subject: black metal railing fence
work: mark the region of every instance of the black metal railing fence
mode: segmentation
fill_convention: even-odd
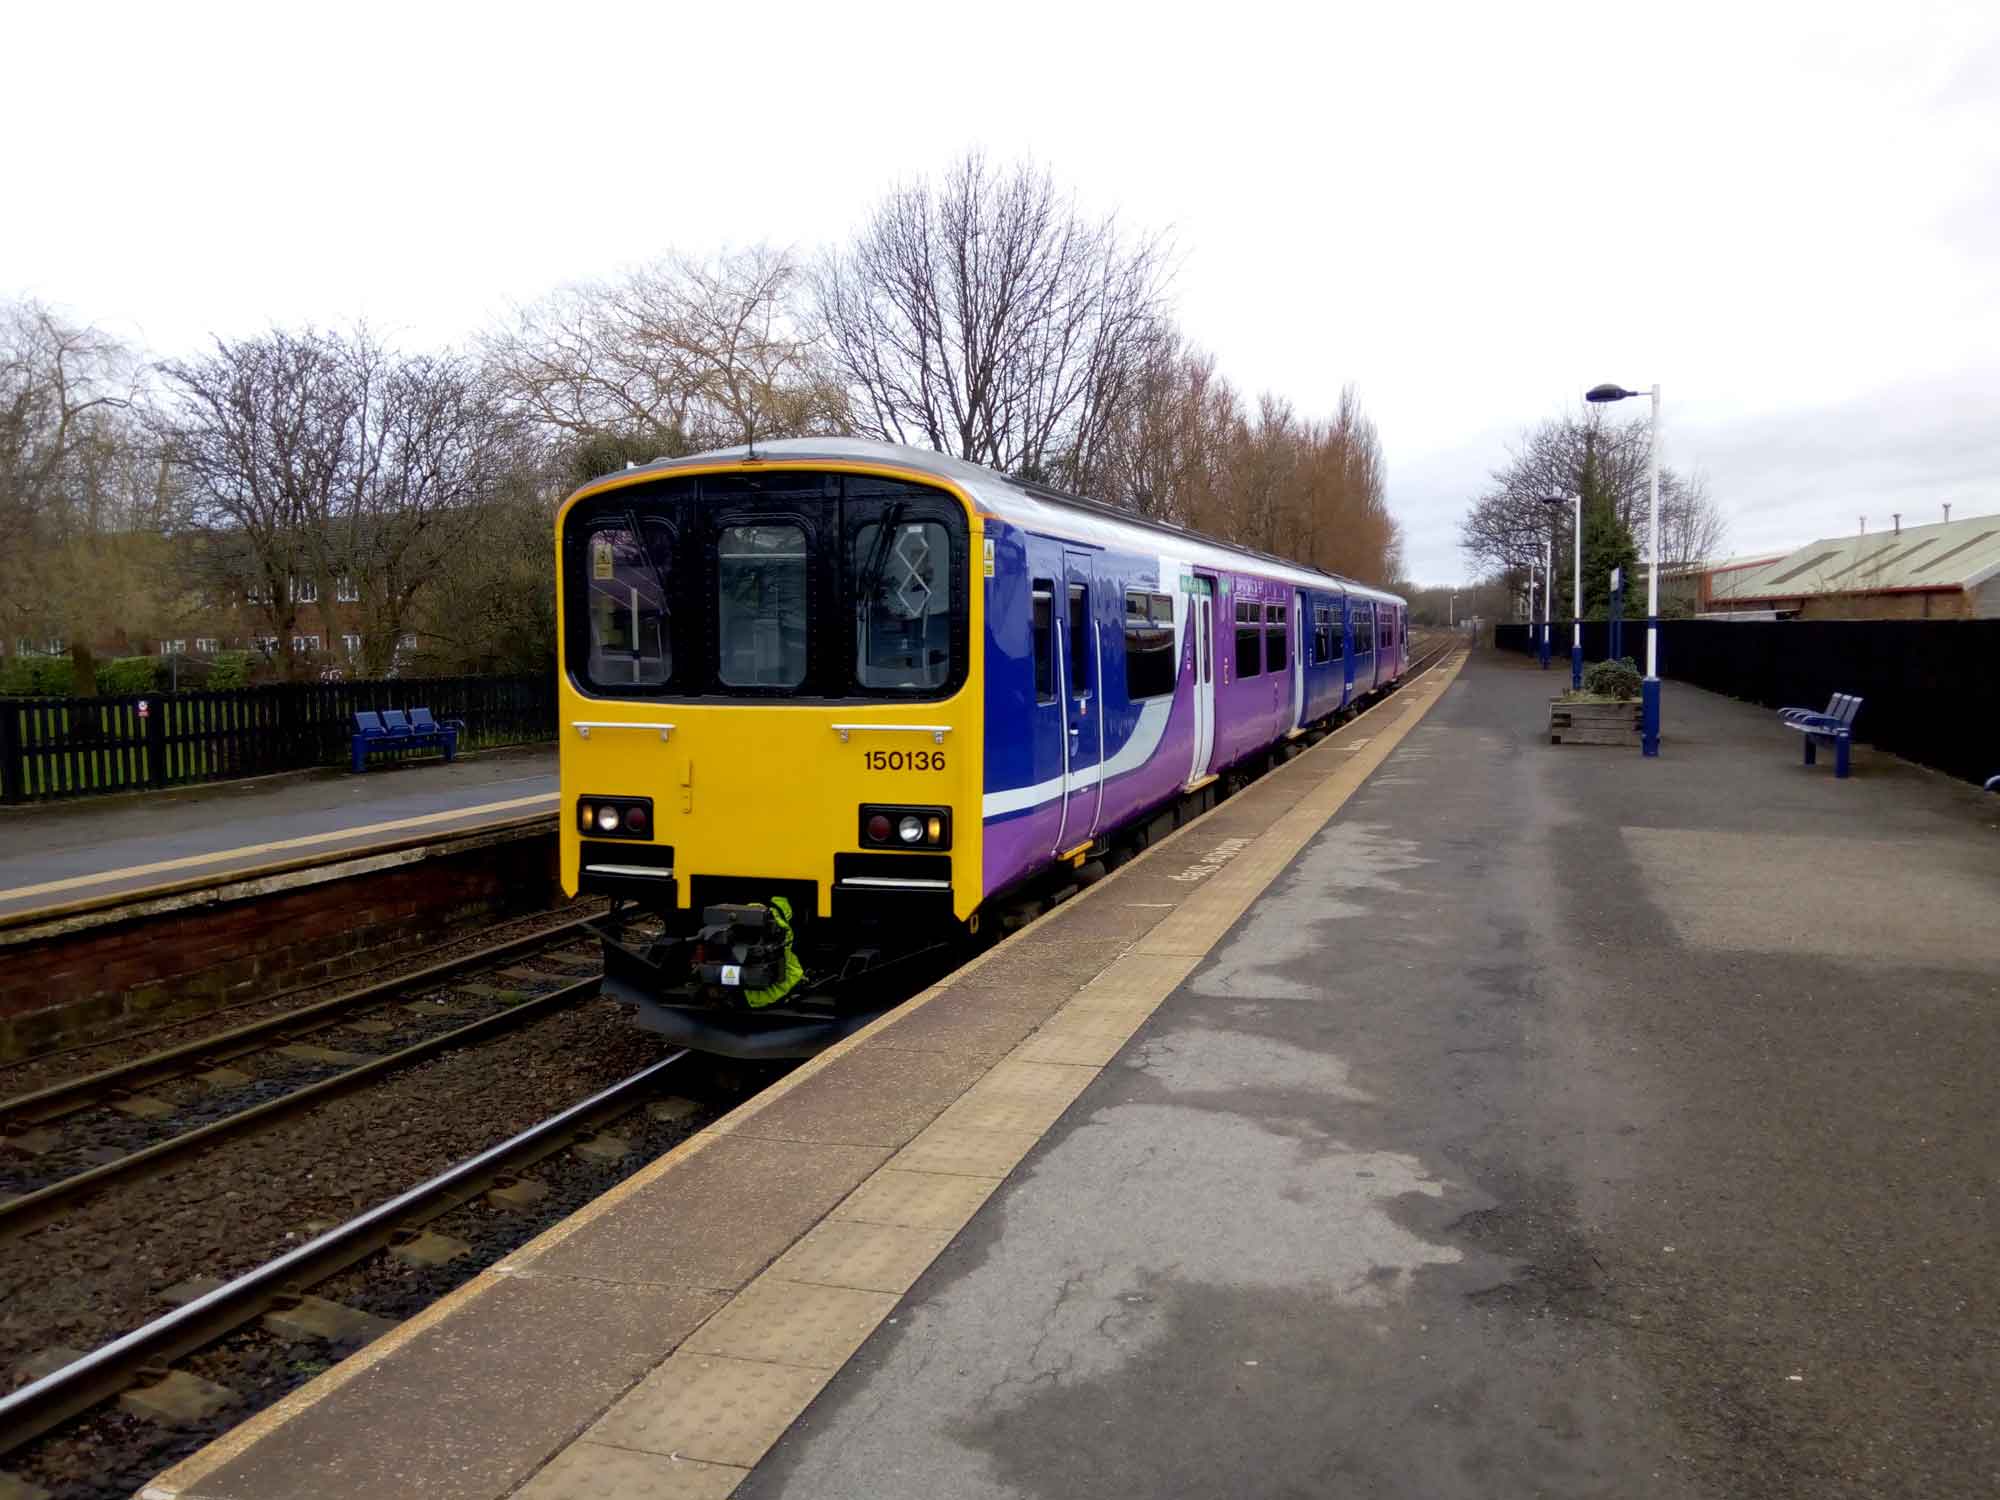
[[[555,737],[555,690],[552,676],[474,676],[300,684],[99,698],[0,698],[0,802],[19,803],[200,783],[343,763],[347,759],[355,711],[427,707],[439,718],[465,721],[460,747],[470,749],[551,740]]]

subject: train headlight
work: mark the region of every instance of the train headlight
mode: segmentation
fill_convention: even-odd
[[[583,836],[626,840],[651,841],[651,826],[652,804],[651,798],[590,794],[578,798],[576,813],[578,829]]]
[[[951,810],[944,807],[865,804],[858,809],[857,838],[863,848],[902,850],[946,851],[952,847]]]

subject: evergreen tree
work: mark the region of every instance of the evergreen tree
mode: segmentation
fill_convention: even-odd
[[[1587,444],[1580,482],[1582,497],[1582,555],[1584,619],[1608,619],[1610,575],[1613,568],[1622,569],[1628,596],[1627,619],[1634,615],[1629,605],[1630,591],[1637,578],[1638,551],[1630,529],[1618,516],[1614,495],[1594,452],[1594,444]]]

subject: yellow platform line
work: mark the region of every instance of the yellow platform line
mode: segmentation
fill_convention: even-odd
[[[550,792],[490,803],[235,848],[1,890],[0,903],[55,893],[283,851],[302,849],[372,835],[397,832],[490,814],[557,802],[560,793]]]

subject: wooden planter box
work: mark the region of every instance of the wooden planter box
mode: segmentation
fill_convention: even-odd
[[[1552,700],[1550,707],[1550,741],[1555,744],[1609,745],[1640,747],[1642,735],[1642,701],[1635,698],[1610,702],[1584,702]]]

